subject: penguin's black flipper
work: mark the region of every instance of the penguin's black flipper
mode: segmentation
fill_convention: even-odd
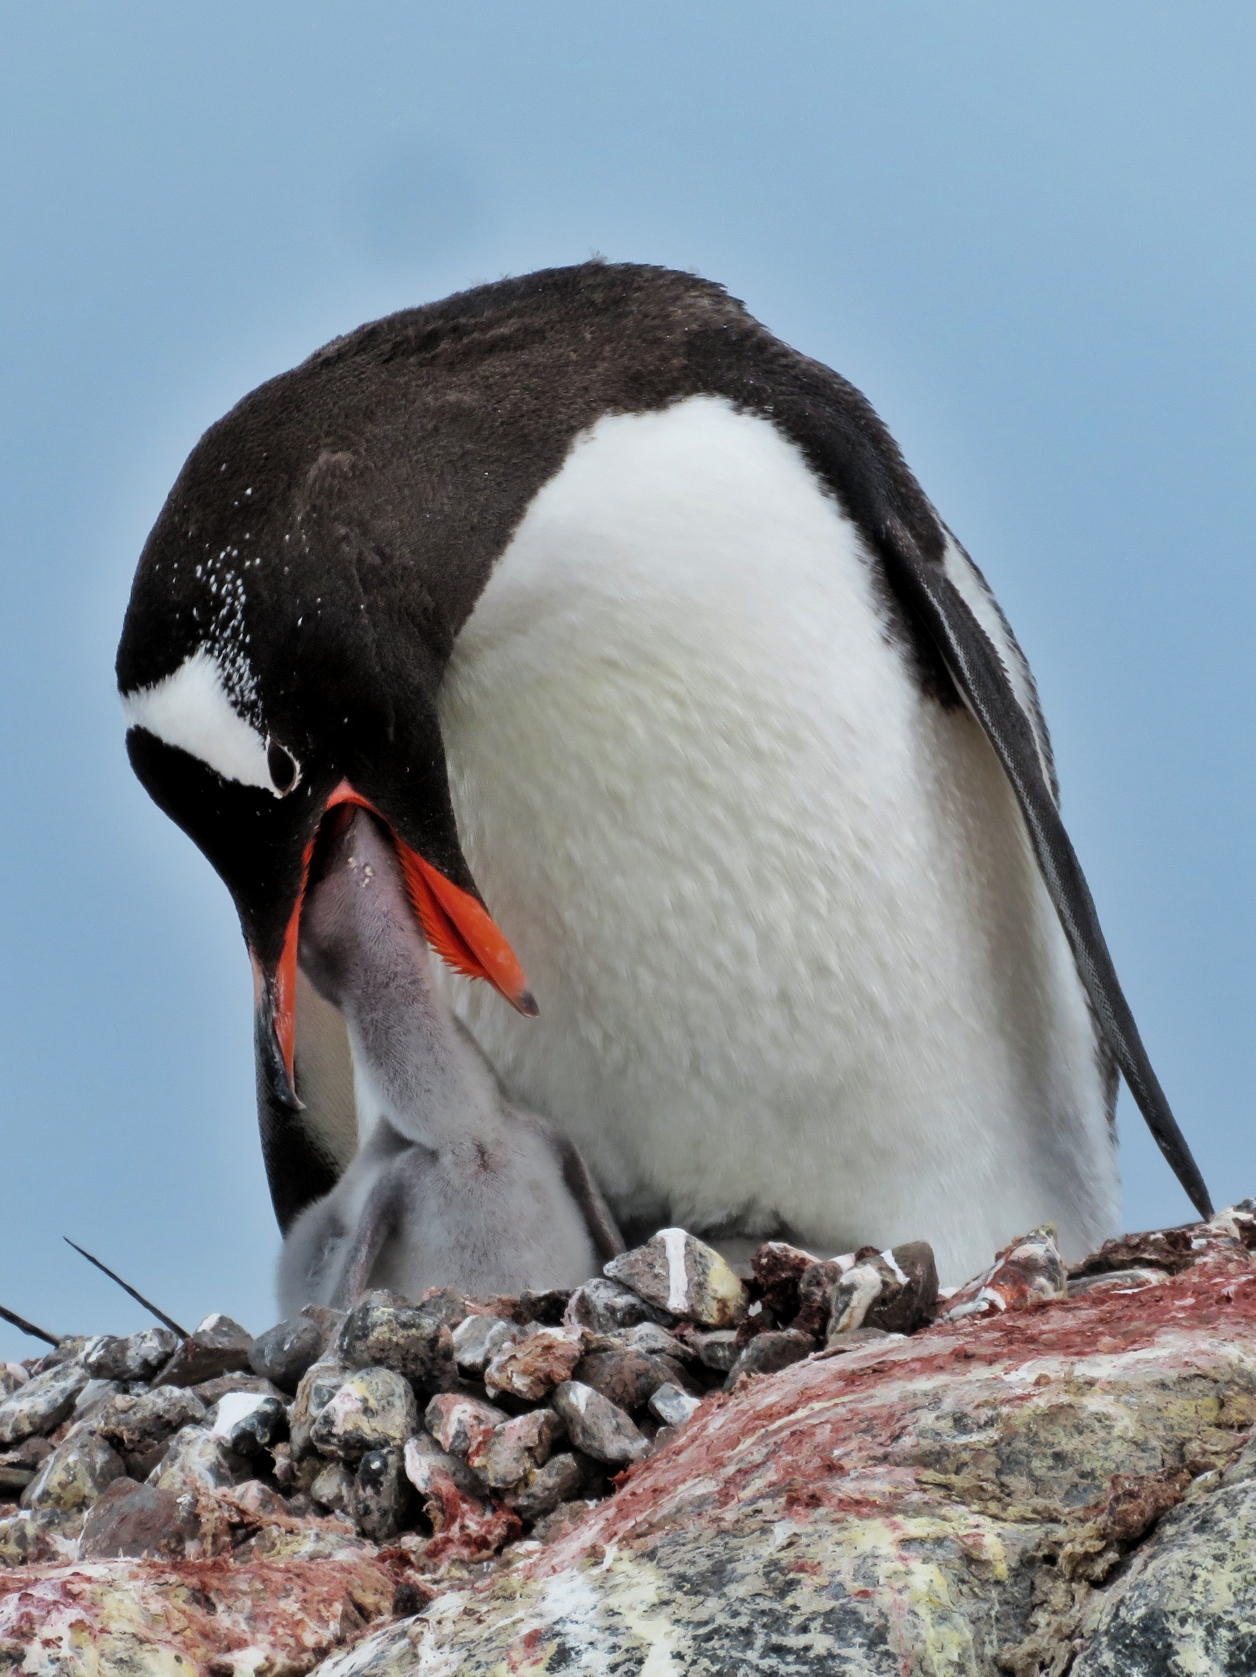
[[[1084,986],[1104,1036],[1157,1143],[1201,1217],[1214,1213],[1204,1181],[1148,1058],[1105,941],[1088,885],[1047,783],[1033,730],[996,648],[941,565],[926,558],[904,524],[891,518],[882,532],[881,554],[897,588],[935,643],[959,691],[996,752],[1017,797],[1045,883],[1069,941]]]

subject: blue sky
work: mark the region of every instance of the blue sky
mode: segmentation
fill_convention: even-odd
[[[248,965],[228,898],[202,858],[147,800],[126,769],[111,663],[135,559],[180,464],[202,430],[246,390],[362,320],[487,279],[590,255],[668,263],[719,278],[777,333],[858,383],[889,423],[926,490],[989,576],[1035,666],[1056,743],[1068,821],[1154,1062],[1219,1202],[1256,1192],[1252,1086],[1251,702],[1253,471],[1253,75],[1256,14],[1249,5],[925,3],[552,3],[180,3],[47,4],[0,16],[0,451],[4,822],[2,1066],[6,1231],[0,1301],[60,1331],[131,1331],[143,1315],[60,1242],[70,1234],[188,1323],[220,1307],[258,1331],[270,1322],[277,1241],[255,1134]],[[1182,1220],[1190,1210],[1127,1100],[1121,1104],[1128,1226]],[[0,1354],[29,1355],[32,1343],[0,1326]]]

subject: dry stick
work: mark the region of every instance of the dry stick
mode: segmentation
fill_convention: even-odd
[[[100,1261],[68,1238],[63,1237],[69,1245],[92,1264],[112,1279],[147,1310],[182,1339],[190,1337],[188,1332]]]
[[[40,1328],[19,1315],[0,1305],[0,1317],[27,1334],[45,1341],[54,1347],[58,1347],[62,1343],[61,1339]]]

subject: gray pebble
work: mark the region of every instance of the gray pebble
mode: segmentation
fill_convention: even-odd
[[[241,1457],[251,1458],[280,1438],[288,1430],[285,1404],[275,1397],[246,1392],[228,1394],[219,1400],[210,1417],[213,1434],[224,1440],[231,1451]]]
[[[665,1326],[675,1325],[677,1318],[645,1301],[630,1289],[615,1281],[600,1277],[589,1281],[574,1291],[564,1314],[564,1323],[569,1326],[579,1326],[598,1333],[610,1333],[642,1323],[651,1322]]]
[[[565,1453],[550,1458],[545,1464],[530,1473],[522,1485],[504,1499],[529,1524],[548,1515],[560,1504],[578,1495],[585,1481],[585,1470],[574,1455]]]
[[[472,1463],[487,1484],[496,1489],[506,1489],[518,1485],[547,1462],[555,1445],[565,1435],[563,1423],[552,1409],[542,1408],[507,1420],[497,1428],[483,1450],[472,1458]]]
[[[731,1390],[743,1375],[766,1374],[776,1372],[812,1354],[816,1347],[810,1335],[794,1330],[768,1330],[749,1341],[733,1364],[725,1383],[725,1390]]]
[[[362,1457],[354,1479],[348,1511],[359,1531],[373,1542],[383,1542],[396,1535],[403,1527],[410,1496],[410,1486],[405,1474],[403,1449],[394,1446],[369,1451]]]
[[[623,1465],[641,1459],[649,1450],[649,1442],[626,1413],[588,1385],[575,1381],[566,1381],[553,1394],[552,1406],[565,1425],[572,1444],[598,1461],[612,1465]]]
[[[242,1326],[222,1313],[210,1313],[188,1338],[179,1343],[172,1356],[153,1381],[154,1386],[193,1386],[227,1373],[248,1368],[253,1338]]]
[[[650,1398],[649,1407],[651,1414],[667,1427],[676,1428],[684,1425],[700,1407],[700,1401],[673,1384],[669,1383],[659,1386]]]
[[[112,1481],[125,1475],[124,1464],[116,1452],[102,1439],[88,1434],[67,1440],[50,1455],[37,1476],[22,1494],[21,1503],[27,1509],[51,1508],[71,1511],[89,1508]]]
[[[725,1328],[734,1324],[745,1311],[748,1301],[745,1287],[719,1252],[681,1228],[667,1228],[658,1232],[642,1246],[611,1259],[604,1267],[605,1276],[626,1286],[655,1307],[711,1328]]]
[[[148,1484],[178,1496],[189,1493],[194,1495],[201,1489],[231,1487],[246,1475],[246,1465],[217,1437],[205,1426],[189,1425],[175,1435],[162,1458],[148,1476]]]
[[[692,1336],[692,1342],[703,1365],[718,1373],[727,1374],[740,1354],[735,1330],[715,1330],[707,1333],[697,1333]]]
[[[487,1365],[496,1352],[519,1338],[522,1330],[518,1325],[492,1315],[468,1315],[452,1332],[452,1344],[455,1361],[460,1372],[477,1377],[482,1376]]]
[[[320,1357],[326,1344],[327,1334],[323,1324],[304,1316],[297,1316],[276,1325],[257,1338],[250,1351],[249,1366],[256,1375],[266,1379],[285,1391],[294,1392],[301,1378]]]
[[[327,1361],[313,1364],[300,1381],[289,1418],[292,1455],[297,1459],[310,1449],[310,1429],[322,1410],[353,1372],[341,1363]]]
[[[310,1485],[309,1492],[314,1501],[335,1512],[345,1512],[349,1510],[354,1484],[354,1472],[342,1462],[334,1461],[324,1467]]]
[[[112,1398],[90,1422],[92,1429],[127,1456],[134,1455],[148,1447],[164,1444],[183,1427],[203,1420],[207,1413],[205,1405],[190,1391],[175,1387],[161,1387],[140,1396],[120,1394]]]
[[[71,1412],[78,1395],[88,1383],[89,1375],[81,1360],[74,1358],[34,1376],[0,1404],[0,1446],[15,1444],[33,1434],[45,1434],[54,1430]]]
[[[322,1453],[344,1459],[395,1446],[400,1447],[418,1430],[418,1413],[414,1394],[408,1382],[396,1371],[382,1366],[362,1369],[351,1375],[325,1404],[310,1429],[310,1443]]]
[[[410,1305],[385,1292],[369,1292],[347,1316],[329,1352],[352,1369],[383,1366],[401,1375],[422,1395],[456,1388],[458,1380],[450,1325],[442,1318],[449,1313],[443,1293],[436,1295],[427,1308]]]
[[[92,1378],[125,1382],[149,1380],[170,1361],[180,1342],[172,1331],[163,1327],[151,1327],[126,1337],[99,1336],[88,1341],[84,1351],[84,1364]]]

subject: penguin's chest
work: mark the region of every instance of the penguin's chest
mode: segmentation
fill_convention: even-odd
[[[461,635],[442,690],[441,720],[459,829],[478,886],[523,963],[542,1014],[523,1022],[484,987],[443,979],[513,1096],[545,1113],[577,1141],[623,1217],[667,1215],[696,1227],[842,1229],[873,1194],[889,1220],[905,1162],[937,1183],[955,1174],[955,1148],[977,1150],[991,1169],[1021,1169],[1028,1142],[1013,1121],[999,1159],[990,1159],[989,1132],[1056,1060],[1060,1031],[1089,1042],[1089,1027],[1062,943],[998,765],[966,712],[943,710],[919,691],[910,660],[892,638],[859,534],[772,425],[698,398],[661,413],[602,420],[536,498]]]

